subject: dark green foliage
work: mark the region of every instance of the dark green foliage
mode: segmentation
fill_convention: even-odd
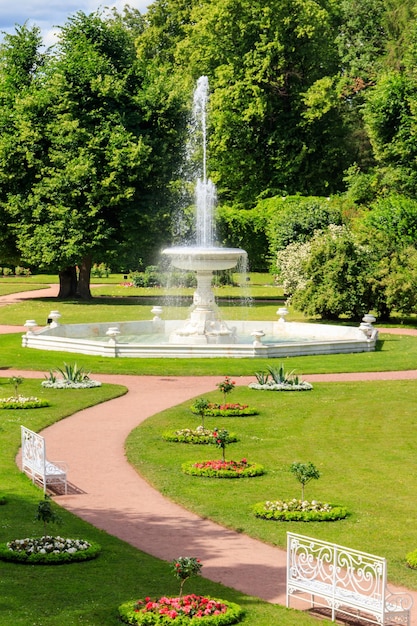
[[[238,247],[244,249],[247,253],[251,271],[264,271],[270,266],[269,255],[269,243],[267,233],[267,229],[270,218],[271,211],[267,210],[264,203],[260,203],[251,209],[245,209],[238,206],[223,205],[219,207],[216,215],[217,219],[217,228],[219,239],[224,246]]]
[[[45,495],[44,500],[40,501],[37,508],[36,520],[41,521],[44,526],[44,535],[46,535],[46,529],[48,524],[62,524],[62,519],[54,509],[51,498],[47,495]]]
[[[336,198],[290,196],[271,198],[259,203],[258,207],[262,207],[271,215],[267,226],[267,230],[271,253],[284,249],[290,244],[296,242],[304,242],[310,239],[317,230],[324,230],[331,224],[341,225],[343,220],[340,200]]]

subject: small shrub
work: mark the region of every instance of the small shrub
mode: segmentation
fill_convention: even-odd
[[[407,566],[413,569],[417,569],[417,549],[416,550],[409,552],[406,556]]]
[[[45,376],[45,380],[40,384],[44,387],[51,388],[88,388],[101,386],[101,382],[90,379],[89,374],[82,367],[78,367],[77,364],[69,365],[65,363],[63,368],[59,368],[56,370],[50,370],[48,375]],[[56,373],[61,374],[61,379],[57,377]]]
[[[204,430],[204,420],[209,406],[209,402],[204,398],[199,398],[194,401],[194,402],[191,408],[193,412],[198,414],[201,418],[201,426]]]
[[[293,462],[290,467],[290,471],[301,485],[301,500],[304,501],[304,493],[305,485],[309,483],[312,479],[319,479],[321,475],[319,471],[311,462],[307,463]]]
[[[235,387],[235,381],[231,380],[230,376],[226,376],[222,382],[216,385],[221,393],[223,393],[224,401],[225,403],[228,394],[232,392]]]

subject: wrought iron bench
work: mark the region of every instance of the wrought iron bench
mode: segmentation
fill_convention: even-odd
[[[45,438],[21,425],[22,464],[22,470],[31,478],[33,482],[37,481],[41,483],[43,487],[44,493],[46,493],[47,487],[57,485],[63,486],[65,494],[67,494],[67,467],[65,463],[59,462],[52,462],[47,459],[46,452]]]
[[[310,607],[323,607],[330,609],[332,622],[338,616],[346,616],[381,625],[395,624],[410,626],[410,610],[413,603],[412,597],[406,593],[391,593],[387,588],[387,567],[385,558],[372,555],[320,540],[292,533],[287,533],[287,607],[289,607],[291,598],[296,597],[300,600],[310,603]]]

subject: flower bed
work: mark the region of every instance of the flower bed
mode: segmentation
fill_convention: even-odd
[[[278,383],[270,381],[264,384],[256,383],[249,383],[248,387],[255,390],[278,391],[308,391],[313,389],[313,386],[309,383],[304,381],[297,384],[294,384],[286,382]]]
[[[38,538],[32,538],[18,539],[5,543],[0,543],[0,560],[31,564],[45,564],[49,565],[66,563],[89,560],[97,557],[101,549],[100,545],[94,542],[90,542],[80,539],[73,539],[63,538],[59,536],[45,536]]]
[[[268,501],[255,504],[253,508],[255,516],[265,519],[279,521],[302,521],[306,522],[313,521],[332,521],[342,519],[346,517],[348,513],[344,507],[319,502],[314,500],[310,501],[293,499],[289,501]]]
[[[49,406],[49,402],[45,400],[42,400],[36,397],[26,397],[19,395],[17,396],[12,396],[8,398],[0,398],[0,409],[27,409],[40,408]]]
[[[134,625],[165,625],[170,624],[177,626],[199,624],[207,626],[224,626],[237,623],[243,618],[244,613],[240,606],[234,603],[218,599],[191,594],[181,597],[173,598],[163,597],[154,601],[148,597],[142,600],[126,602],[119,606],[119,614],[123,623]]]
[[[240,461],[207,460],[191,463],[190,462],[182,464],[182,471],[187,474],[195,476],[213,477],[220,478],[239,478],[259,476],[265,473],[264,467],[260,464],[248,463],[245,458]]]
[[[214,403],[209,403],[205,412],[205,416],[220,417],[232,417],[256,415],[258,414],[258,410],[245,404],[235,403],[220,404]],[[194,414],[198,414],[199,412],[193,405],[191,409]]]
[[[45,388],[62,389],[83,389],[97,387],[101,386],[102,382],[91,380],[87,380],[79,382],[65,379],[60,379],[55,381],[47,380],[42,381],[41,385]]]
[[[183,429],[172,432],[165,432],[162,436],[166,441],[196,444],[215,444],[216,440],[213,430],[205,429],[201,426],[200,426],[195,429]],[[237,442],[238,440],[235,434],[231,433],[230,432],[228,442]]]

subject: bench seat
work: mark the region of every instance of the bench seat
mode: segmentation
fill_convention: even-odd
[[[43,487],[45,494],[48,486],[62,486],[66,495],[67,493],[67,473],[68,469],[66,464],[62,462],[52,461],[48,460],[46,454],[46,445],[45,438],[21,425],[22,457],[22,471],[28,475],[34,482],[39,481]]]
[[[364,621],[384,626],[390,624],[409,626],[412,601],[410,594],[390,592],[386,585],[386,559],[305,536],[287,533],[287,550],[287,606],[290,606],[290,598],[296,595],[298,599],[309,602],[312,607],[324,607],[331,610],[332,622],[336,620],[336,614],[358,618]]]

